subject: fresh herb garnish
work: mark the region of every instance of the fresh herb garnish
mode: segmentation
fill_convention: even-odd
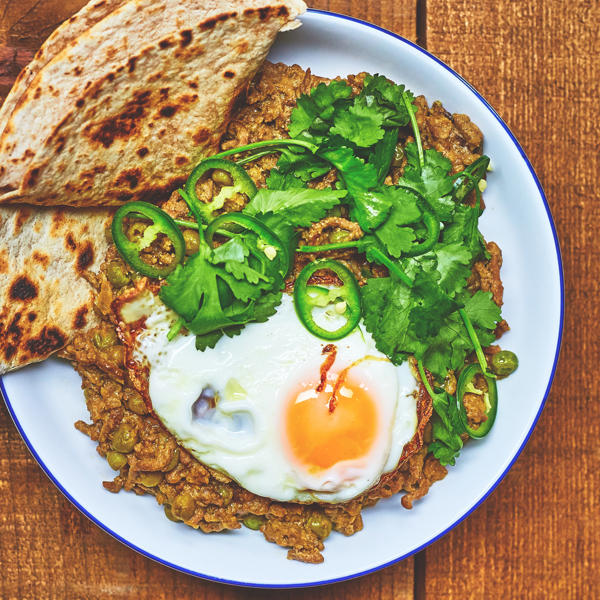
[[[343,80],[320,85],[298,99],[289,123],[289,139],[265,140],[225,151],[203,162],[226,170],[233,179],[230,191],[225,187],[210,204],[200,206],[194,191],[197,179],[205,172],[197,166],[182,194],[197,222],[176,219],[178,226],[200,229],[199,251],[175,268],[159,291],[160,298],[180,316],[169,334],[169,340],[183,327],[196,335],[197,348],[213,347],[222,335],[237,335],[246,323],[267,320],[279,305],[288,262],[280,260],[295,251],[312,253],[353,248],[364,254],[367,261],[387,267],[389,277],[370,278],[360,290],[361,315],[379,350],[398,365],[411,356],[416,357],[421,378],[433,402],[432,432],[434,440],[429,449],[444,464],[453,464],[460,450],[465,429],[456,399],[430,383],[425,374],[425,368],[439,381],[464,365],[466,357],[475,351],[481,372],[492,381],[482,348],[492,343],[501,312],[489,292],[470,293],[467,284],[475,261],[489,257],[478,226],[481,209],[479,183],[490,161],[484,155],[459,174],[451,175],[451,162],[435,149],[424,149],[411,92],[381,76],[366,76],[362,90],[356,96]],[[297,247],[298,229],[323,219],[333,207],[347,205],[350,218],[359,224],[365,236],[353,241]],[[268,187],[255,191],[241,165],[278,152],[279,160],[265,182]],[[401,130],[411,123],[415,140],[402,148],[407,163],[396,185],[385,185]],[[242,191],[249,200],[242,212],[215,218],[227,194]],[[316,189],[308,185],[334,168],[337,175],[336,189]],[[463,203],[473,190],[477,198],[474,206]],[[212,235],[222,234],[220,247],[213,247]],[[242,153],[236,165],[222,159]]]

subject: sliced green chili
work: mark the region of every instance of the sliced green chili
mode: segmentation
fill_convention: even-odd
[[[440,222],[434,214],[428,211],[424,211],[423,216],[423,220],[426,230],[426,238],[421,242],[415,243],[407,250],[403,252],[403,255],[409,257],[414,257],[424,254],[433,248],[439,239],[440,229]]]
[[[481,438],[488,434],[496,419],[498,401],[496,380],[486,375],[479,364],[473,363],[464,367],[459,376],[457,387],[457,399],[462,421],[467,433],[473,438]],[[486,420],[480,423],[478,427],[474,428],[469,425],[468,419],[464,402],[464,397],[466,393],[471,393],[482,395],[486,408]],[[487,392],[480,390],[474,386],[474,380],[477,375],[481,375],[484,377],[488,387]]]
[[[270,260],[278,260],[278,270],[282,277],[286,276],[290,263],[289,253],[286,247],[280,239],[272,230],[259,220],[246,214],[236,212],[226,213],[218,217],[211,222],[205,233],[205,239],[211,248],[213,244],[213,238],[215,234],[220,234],[230,235],[232,231],[228,230],[231,225],[238,226],[251,231],[258,235],[262,243],[262,249],[266,257]]]
[[[155,278],[165,277],[174,270],[177,265],[182,261],[185,254],[185,244],[182,233],[172,218],[158,207],[143,201],[134,201],[121,206],[114,215],[111,228],[112,236],[116,247],[120,255],[130,266],[143,275]],[[161,233],[167,236],[173,246],[175,254],[171,263],[165,266],[150,265],[142,259],[140,252],[149,246],[156,238]],[[128,217],[141,217],[153,222],[145,230],[141,239],[136,242],[129,240],[123,228],[123,222]]]
[[[310,333],[325,340],[337,340],[342,338],[352,331],[357,325],[361,316],[360,292],[358,284],[352,272],[342,264],[333,260],[323,259],[312,262],[305,266],[297,278],[294,287],[294,303],[299,319]],[[333,331],[325,329],[316,323],[313,316],[313,310],[317,307],[322,307],[332,303],[335,304],[335,311],[346,318],[345,324]],[[331,270],[342,282],[342,286],[330,289],[319,286],[309,286],[308,281],[314,273],[321,270]]]
[[[252,199],[258,190],[253,181],[243,168],[234,162],[219,158],[211,157],[200,162],[193,170],[185,184],[183,197],[199,223],[209,223],[214,216],[215,211],[221,209],[227,200],[232,198],[235,194],[242,193]],[[203,175],[214,169],[223,170],[229,174],[232,180],[232,185],[224,185],[216,196],[208,203],[201,202],[197,196],[196,185]]]
[[[461,172],[457,174],[454,184],[453,193],[454,200],[457,202],[463,202],[468,195],[483,178],[485,175],[491,159],[487,156],[483,155],[469,165]]]

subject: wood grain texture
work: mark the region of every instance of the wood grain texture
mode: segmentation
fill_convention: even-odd
[[[600,3],[594,0],[563,1],[463,0],[317,0],[309,5],[347,14],[376,23],[409,38],[418,40],[470,81],[490,101],[521,141],[540,177],[555,218],[563,252],[567,309],[562,355],[553,390],[539,424],[524,453],[495,493],[464,523],[421,554],[415,565],[412,559],[359,580],[319,589],[271,592],[243,590],[196,580],[145,559],[102,532],[62,497],[28,453],[4,407],[0,406],[0,500],[4,508],[0,514],[0,599],[78,598],[236,600],[240,599],[353,600],[500,598],[600,598],[600,513],[597,490],[600,486],[600,410],[597,365],[600,345],[594,325],[600,318],[598,295],[600,248],[597,241],[600,206],[595,180],[600,172],[600,127],[596,109],[600,78]],[[0,97],[54,26],[84,4],[83,0],[0,0]]]
[[[600,317],[598,294],[600,247],[597,241],[600,206],[596,181],[600,166],[600,122],[597,108],[600,77],[600,3],[591,0],[522,2],[487,0],[476,3],[465,0],[427,0],[427,48],[459,72],[490,101],[518,137],[539,175],[555,219],[563,253],[567,310],[562,351],[554,386],[540,421],[524,453],[495,493],[463,524],[426,551],[425,598],[600,598],[600,514],[597,491],[600,486],[600,415],[598,365],[600,343],[596,324]]]

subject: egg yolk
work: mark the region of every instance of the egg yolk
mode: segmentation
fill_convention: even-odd
[[[377,438],[378,422],[378,414],[377,405],[364,385],[347,379],[337,392],[334,408],[330,411],[330,402],[333,386],[329,383],[322,392],[316,392],[316,383],[303,383],[292,394],[288,401],[285,416],[285,430],[286,440],[293,459],[310,473],[325,470],[340,462],[359,459],[368,456]]]

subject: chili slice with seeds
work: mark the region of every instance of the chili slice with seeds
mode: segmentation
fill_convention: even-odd
[[[209,158],[200,162],[194,169],[185,183],[183,197],[199,223],[209,223],[214,217],[214,212],[222,208],[226,201],[238,193],[243,193],[251,200],[257,192],[256,186],[243,167],[229,160],[217,158]],[[216,196],[208,203],[201,202],[197,195],[196,186],[201,177],[209,171],[215,169],[226,171],[232,179],[232,185],[224,185]]]
[[[307,264],[297,277],[294,288],[294,303],[299,319],[310,333],[325,340],[337,340],[342,338],[353,330],[357,325],[361,316],[360,291],[356,279],[350,270],[342,264],[333,260],[323,259]],[[325,299],[329,304],[334,303],[337,311],[338,306],[342,305],[343,310],[340,314],[346,317],[346,323],[334,331],[325,329],[316,323],[313,316],[313,309],[324,306]],[[330,289],[319,286],[309,286],[308,282],[312,275],[321,270],[331,270],[342,282],[342,286]]]
[[[497,392],[496,380],[486,375],[479,364],[473,363],[464,367],[460,374],[457,386],[456,398],[457,398],[461,419],[466,431],[471,438],[479,439],[488,434],[494,424],[497,412],[498,401]],[[487,392],[477,391],[477,393],[482,392],[486,406],[486,415],[487,419],[480,424],[477,428],[472,428],[469,424],[465,406],[463,401],[465,393],[469,393],[469,387],[474,389],[473,382],[477,375],[482,375],[485,379],[488,388]]]
[[[179,263],[181,263],[185,254],[185,244],[182,233],[170,215],[153,205],[142,201],[134,201],[121,206],[116,212],[112,220],[111,231],[116,248],[123,259],[134,269],[143,275],[154,278],[165,277],[173,271]],[[156,238],[161,233],[168,237],[173,246],[175,253],[172,262],[165,266],[159,266],[151,265],[144,261],[140,255],[141,251],[148,247]],[[128,217],[140,217],[151,220],[152,224],[147,227],[141,239],[137,242],[130,241],[123,228],[123,222]]]

